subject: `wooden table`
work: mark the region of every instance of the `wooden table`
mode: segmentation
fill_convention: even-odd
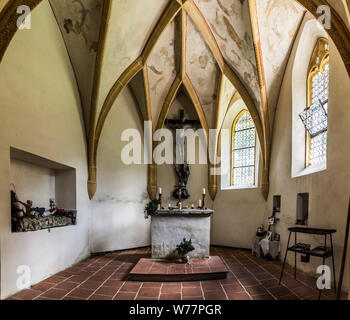
[[[325,229],[302,227],[292,227],[288,229],[289,231],[289,235],[287,247],[283,264],[280,277],[279,284],[280,284],[282,279],[286,262],[288,251],[294,252],[295,257],[294,276],[295,280],[296,278],[297,257],[297,253],[304,254],[312,256],[319,257],[323,259],[323,265],[325,265],[325,259],[331,257],[332,259],[333,270],[334,286],[335,294],[336,292],[336,280],[335,269],[334,254],[332,234],[337,231],[334,229]],[[326,250],[321,250],[316,248],[311,250],[304,249],[297,246],[297,233],[316,235],[324,236],[324,249]],[[295,242],[294,246],[290,246],[291,234],[294,233],[295,238]],[[327,235],[330,239],[331,248],[328,251],[327,244]],[[320,288],[318,299],[320,299],[322,290]]]

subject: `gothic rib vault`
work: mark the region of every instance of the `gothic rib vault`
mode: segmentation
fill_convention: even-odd
[[[227,110],[235,99],[243,99],[255,122],[262,153],[263,176],[260,185],[266,199],[268,192],[268,182],[271,136],[278,97],[290,51],[306,9],[315,15],[317,6],[329,3],[324,0],[175,0],[130,0],[49,0],[66,44],[79,88],[87,135],[89,171],[88,189],[90,198],[95,194],[97,186],[96,177],[98,144],[108,114],[121,91],[128,86],[134,94],[143,119],[152,121],[154,130],[162,127],[173,100],[180,89],[184,90],[192,101],[204,130],[213,128],[220,129]],[[0,60],[15,32],[16,7],[20,4],[28,4],[33,10],[40,0],[15,0],[2,3],[0,18]],[[350,74],[350,47],[348,23],[343,21],[344,13],[338,12],[332,7],[332,28],[329,33],[339,50]],[[151,198],[156,194],[156,165],[149,165],[148,190]],[[209,175],[209,189],[211,197],[215,198],[217,187],[216,176]]]

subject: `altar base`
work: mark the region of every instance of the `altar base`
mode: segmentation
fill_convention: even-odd
[[[213,212],[212,210],[205,210],[188,209],[184,210],[159,210],[156,214],[152,215],[151,229],[152,243],[152,258],[157,259],[177,259],[179,257],[176,251],[176,246],[180,244],[185,237],[187,240],[191,239],[195,250],[189,253],[190,258],[203,259],[209,257],[210,243],[210,226],[211,224],[210,217]]]

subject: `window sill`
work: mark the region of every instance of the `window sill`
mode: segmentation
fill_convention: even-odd
[[[257,189],[258,187],[254,185],[252,186],[232,186],[222,187],[221,190],[246,190]]]
[[[323,171],[327,169],[327,164],[326,162],[322,162],[322,163],[311,165],[310,165],[299,172],[292,177],[293,178],[295,178],[311,174]]]

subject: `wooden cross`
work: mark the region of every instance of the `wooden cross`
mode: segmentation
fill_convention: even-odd
[[[182,129],[186,127],[184,126],[199,126],[201,125],[200,121],[196,120],[193,120],[185,119],[184,114],[184,110],[182,109],[181,108],[179,118],[178,120],[174,119],[166,119],[165,122],[165,126],[166,126],[171,129]]]

